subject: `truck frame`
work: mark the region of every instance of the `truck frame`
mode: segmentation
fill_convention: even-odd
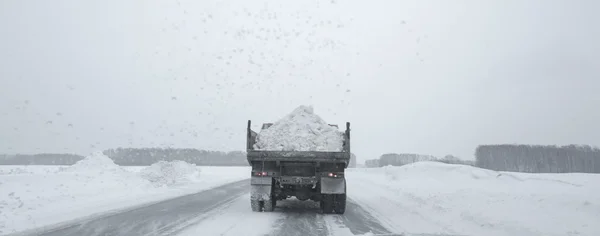
[[[251,167],[251,209],[257,212],[261,211],[270,212],[274,210],[277,201],[283,200],[292,197],[302,201],[311,200],[319,203],[321,212],[327,214],[331,213],[344,214],[346,207],[346,188],[345,170],[348,166],[351,157],[350,148],[350,123],[346,121],[346,130],[343,135],[343,144],[342,151],[336,152],[310,151],[271,151],[255,150],[254,146],[258,134],[251,129],[251,120],[248,120],[247,133],[247,159]],[[273,123],[264,123],[261,129],[268,129]],[[330,125],[336,127],[338,125]]]

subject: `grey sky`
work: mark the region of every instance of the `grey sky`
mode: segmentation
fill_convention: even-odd
[[[91,1],[60,0],[54,1],[8,0],[0,2],[0,153],[69,152],[86,154],[91,151],[122,146],[144,147],[153,146],[188,147],[226,151],[244,149],[246,120],[251,119],[257,124],[276,120],[302,104],[313,105],[316,113],[331,123],[353,122],[353,150],[362,162],[388,152],[406,152],[438,155],[452,154],[471,160],[477,144],[503,143],[600,145],[600,30],[599,1],[515,1],[375,1],[353,0],[314,1]]]

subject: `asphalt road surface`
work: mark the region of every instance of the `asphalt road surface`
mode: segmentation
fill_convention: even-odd
[[[370,214],[349,198],[346,211],[344,215],[330,214],[319,214],[319,204],[311,201],[288,200],[278,202],[275,212],[252,212],[250,208],[249,195],[249,180],[243,180],[193,194],[168,200],[127,211],[94,219],[78,222],[32,235],[53,236],[109,236],[124,235],[131,236],[142,235],[146,236],[181,235],[246,235],[261,226],[266,228],[267,232],[263,235],[274,236],[279,235],[294,236],[317,235],[321,236],[332,235],[337,235],[341,232],[349,232],[343,235],[361,235],[369,232],[375,235],[404,235],[391,232]]]

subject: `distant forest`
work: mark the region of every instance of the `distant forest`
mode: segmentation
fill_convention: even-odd
[[[551,146],[533,145],[520,145],[507,144],[503,145],[482,145],[477,148],[475,153],[477,166],[483,168],[501,171],[506,171],[536,173],[566,173],[570,172],[591,173],[600,173],[600,149],[586,145]]]
[[[600,173],[600,149],[586,145],[551,146],[531,145],[505,144],[501,145],[482,145],[477,147],[475,153],[475,161],[465,161],[451,155],[439,158],[430,155],[386,153],[375,159],[365,161],[365,167],[380,167],[388,165],[399,166],[421,161],[435,161],[453,164],[465,164],[498,171],[506,171],[536,173],[568,173],[572,172],[587,173]],[[239,151],[226,152],[191,149],[163,148],[117,148],[106,150],[103,153],[115,161],[117,165],[132,166],[146,166],[161,160],[181,160],[198,165],[211,166],[248,166],[245,152]],[[0,155],[0,165],[71,165],[84,158],[82,155],[42,153],[29,155],[22,154],[12,155]],[[356,157],[353,153],[350,163],[350,167],[356,167]]]
[[[65,165],[65,163],[70,163],[72,164],[84,158],[83,156],[72,154],[62,154],[44,153],[39,154],[34,154],[30,155],[26,154],[20,154],[12,155],[0,154],[0,165]]]
[[[471,165],[482,168],[498,171],[504,171],[534,173],[600,173],[600,149],[586,145],[571,145],[565,146],[543,145],[530,145],[505,144],[501,145],[481,145],[476,148],[475,155],[475,161],[467,161],[448,155],[443,158],[436,158],[430,155],[408,154],[398,154],[392,153],[384,154],[377,159],[370,159],[365,162],[365,166],[370,168],[388,166],[386,165],[399,166],[421,161],[435,161],[453,164],[458,164]]]
[[[116,164],[126,166],[145,166],[150,165],[161,160],[169,161],[176,160],[181,160],[198,165],[215,166],[248,166],[245,152],[237,151],[228,152],[216,151],[210,151],[194,149],[158,148],[118,148],[103,151],[104,154],[113,160]],[[71,165],[86,157],[84,156],[72,154],[60,154],[42,153],[29,155],[22,154],[12,155],[0,155],[0,165]]]
[[[403,153],[399,154],[395,153],[388,153],[382,155],[377,159],[373,159],[365,161],[365,166],[370,168],[377,167],[381,167],[389,165],[394,166],[400,166],[417,162],[424,161],[434,161],[446,163],[451,164],[457,164],[474,165],[474,162],[462,160],[456,157],[451,155],[447,155],[442,158],[438,158],[434,156],[430,155],[417,154]]]
[[[218,151],[210,151],[194,149],[162,148],[118,148],[103,151],[104,154],[114,160],[115,164],[126,166],[143,166],[150,165],[159,161],[168,161],[179,160],[198,165],[217,166],[247,166],[246,153],[239,151],[226,152]]]
[[[162,160],[167,161],[180,160],[203,166],[248,166],[245,152],[239,151],[224,152],[220,151],[210,151],[194,149],[164,148],[117,148],[103,151],[103,153],[114,161],[117,165],[128,166],[147,166]],[[64,154],[42,153],[29,155],[22,154],[12,155],[4,155],[0,154],[0,165],[71,165],[86,157],[73,154]],[[356,167],[356,157],[353,153],[349,167]]]

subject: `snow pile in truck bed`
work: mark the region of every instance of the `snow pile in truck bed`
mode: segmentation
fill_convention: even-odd
[[[188,163],[184,161],[160,161],[155,163],[150,166],[143,169],[139,173],[142,178],[146,179],[151,182],[157,186],[170,186],[178,184],[190,182],[194,181],[198,179],[200,174],[200,169],[196,165]]]
[[[298,106],[294,111],[273,124],[271,127],[263,130],[258,134],[256,143],[253,147],[257,150],[278,151],[342,151],[343,139],[343,133],[336,128],[331,126],[317,115],[314,112],[312,106]]]

